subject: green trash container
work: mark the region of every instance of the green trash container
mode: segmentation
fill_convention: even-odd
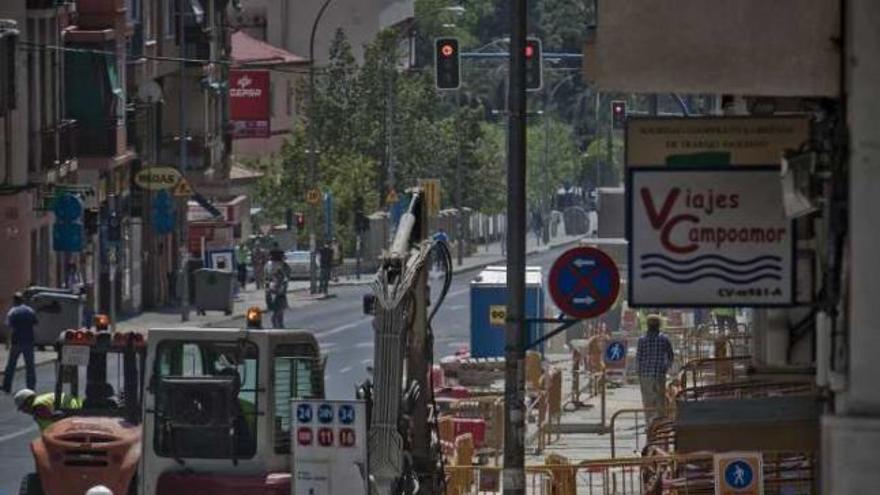
[[[194,304],[198,312],[202,314],[207,311],[222,311],[228,315],[232,313],[233,307],[234,274],[230,271],[202,268],[194,271],[194,285],[195,293]]]

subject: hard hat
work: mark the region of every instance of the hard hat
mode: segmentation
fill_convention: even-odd
[[[13,399],[17,409],[21,409],[28,399],[35,397],[36,393],[30,389],[25,388],[18,391],[14,394]]]
[[[113,492],[108,488],[102,485],[98,485],[91,488],[87,491],[85,495],[113,495]]]

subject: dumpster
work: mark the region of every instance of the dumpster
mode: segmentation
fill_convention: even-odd
[[[470,329],[471,357],[503,357],[505,344],[505,326],[507,297],[506,278],[506,267],[490,266],[481,272],[470,284],[470,298],[471,308]],[[527,267],[526,278],[526,318],[544,318],[544,293],[541,267]],[[535,322],[527,325],[529,342],[533,342],[543,336],[543,324]],[[543,344],[536,349],[543,352]]]
[[[30,287],[22,291],[26,304],[36,311],[38,323],[34,330],[35,345],[40,346],[54,345],[62,331],[79,328],[83,321],[84,296],[67,289],[35,287]]]
[[[227,315],[233,312],[233,296],[234,274],[228,271],[205,268],[201,268],[194,271],[194,287],[195,291],[194,304],[199,315],[209,310],[216,311],[223,311]]]

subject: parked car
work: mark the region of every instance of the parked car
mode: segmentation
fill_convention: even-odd
[[[310,251],[285,251],[285,261],[291,269],[292,275],[292,279],[309,279],[310,275]]]

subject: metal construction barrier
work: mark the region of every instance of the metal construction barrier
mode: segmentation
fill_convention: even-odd
[[[677,399],[685,401],[695,401],[713,399],[740,399],[778,396],[811,395],[816,393],[816,388],[814,384],[809,382],[761,381],[744,381],[729,383],[708,385],[682,389],[679,393]]]
[[[620,424],[620,417],[631,417],[631,422],[626,428],[627,431],[632,431],[635,444],[635,449],[633,453],[640,453],[642,445],[646,443],[646,439],[648,425],[647,420],[647,413],[653,409],[637,408],[632,409],[621,409],[612,414],[609,426],[611,458],[616,458],[617,443],[618,431],[623,428]]]
[[[679,382],[682,388],[691,388],[701,386],[729,383],[744,379],[748,366],[751,361],[751,356],[704,358],[687,362],[679,371]]]
[[[710,453],[669,455],[584,461],[576,464],[560,456],[548,456],[545,465],[526,467],[526,493],[540,495],[709,495],[715,494],[714,456]],[[816,474],[818,467],[816,454],[807,452],[763,452],[763,486],[765,495],[811,495],[819,493]],[[496,466],[446,466],[447,495],[480,494],[496,494],[502,491],[501,468]]]

